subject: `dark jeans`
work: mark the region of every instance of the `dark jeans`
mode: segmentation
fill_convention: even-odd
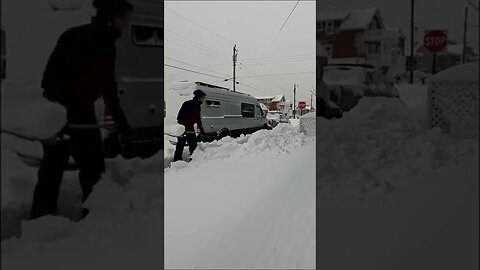
[[[193,153],[197,146],[197,138],[195,133],[186,133],[186,134],[178,139],[174,156],[174,162],[180,160],[182,160],[184,145],[188,142],[189,147],[190,155]]]
[[[38,173],[38,181],[35,188],[31,213],[31,218],[36,218],[50,214],[55,215],[57,211],[57,201],[63,174],[68,164],[71,155],[79,168],[79,179],[83,194],[82,198],[84,202],[92,191],[94,185],[100,180],[101,176],[105,169],[102,140],[100,130],[96,129],[89,130],[73,130],[65,132],[71,137],[68,139],[59,141],[53,145],[43,145],[44,155]]]

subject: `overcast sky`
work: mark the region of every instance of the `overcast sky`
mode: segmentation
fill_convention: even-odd
[[[238,81],[243,84],[237,85],[237,91],[245,92],[258,97],[279,94],[284,94],[288,100],[293,100],[293,85],[298,83],[297,100],[304,100],[310,103],[310,91],[315,85],[315,1],[301,1],[296,8],[283,29],[267,51],[269,46],[280,28],[295,5],[296,1],[165,1],[165,63],[171,65],[221,77],[216,78],[165,67],[165,84],[167,88],[172,82],[181,80],[202,81],[226,87],[232,89],[232,81],[224,82],[222,78],[232,78],[232,58],[234,42],[238,45],[238,63],[237,73]],[[256,65],[261,56],[264,55],[260,63]],[[280,75],[287,73],[296,73],[298,74]],[[270,76],[253,77],[263,75]]]

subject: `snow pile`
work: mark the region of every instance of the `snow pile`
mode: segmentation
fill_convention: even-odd
[[[395,190],[397,179],[409,179],[413,182],[423,175],[427,175],[437,169],[454,162],[472,152],[472,147],[467,143],[463,145],[456,143],[453,139],[443,136],[438,129],[429,130],[420,124],[415,116],[402,100],[387,98],[363,98],[358,106],[338,120],[327,120],[319,118],[319,129],[317,133],[317,160],[318,180],[320,184],[319,194],[339,196],[345,198],[361,199],[371,192],[385,194]]]
[[[465,64],[454,66],[436,74],[430,78],[429,83],[457,82],[469,82],[478,84],[479,80],[479,62],[471,62]]]
[[[2,149],[1,154],[1,204],[1,209],[16,209],[29,202],[33,194],[33,188],[36,183],[36,171],[34,168],[28,167],[24,164],[14,152]]]
[[[248,268],[252,267],[269,268],[313,268],[315,261],[315,181],[314,140],[298,133],[291,125],[280,125],[272,131],[263,131],[236,139],[225,139],[209,144],[200,144],[191,163],[178,162],[165,171],[165,182],[161,181],[163,152],[147,160],[134,159],[127,161],[120,158],[107,161],[107,173],[97,185],[86,203],[91,212],[88,217],[75,225],[65,218],[48,216],[38,220],[24,222],[22,226],[24,235],[19,239],[10,239],[2,242],[2,266],[6,269],[26,269],[34,267],[57,269],[133,269],[141,261],[144,269],[159,269],[158,253],[163,241],[159,229],[165,226],[165,268]],[[162,193],[165,185],[164,224],[161,210],[163,202]],[[89,260],[79,260],[78,255],[87,256]]]
[[[223,269],[238,268],[242,269],[255,268],[313,268],[315,261],[315,182],[314,139],[301,134],[289,124],[280,124],[271,131],[264,130],[235,139],[227,138],[211,143],[199,145],[199,149],[192,155],[193,161],[189,163],[181,162],[173,163],[171,168],[165,170],[165,268],[184,268]]]
[[[46,139],[53,136],[64,127],[67,122],[66,115],[66,111],[64,107],[58,104],[49,101],[41,96],[41,90],[36,88],[22,90],[12,86],[12,89],[2,89],[2,123],[1,130],[36,139]]]

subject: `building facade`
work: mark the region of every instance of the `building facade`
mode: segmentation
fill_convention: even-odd
[[[317,40],[327,53],[329,63],[344,63],[367,64],[379,67],[385,70],[385,74],[394,73],[403,74],[405,65],[405,36],[399,28],[386,28],[380,13],[378,9],[357,9],[359,10],[328,12],[321,12],[317,13]]]

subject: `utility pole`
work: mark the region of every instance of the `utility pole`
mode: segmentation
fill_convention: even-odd
[[[293,111],[293,116],[295,120],[296,112],[296,84],[294,84],[294,88],[293,93],[294,93],[293,98],[293,105],[292,103]]]
[[[233,92],[235,92],[236,83],[236,79],[235,70],[237,59],[238,54],[238,50],[236,48],[236,43],[235,46],[233,48]]]
[[[462,63],[465,63],[466,61],[466,53],[467,45],[466,47],[467,40],[467,36],[468,18],[468,10],[469,8],[468,3],[465,8],[464,21],[464,26],[463,41],[462,58]]]
[[[313,109],[313,94],[311,94],[310,110],[311,112]]]
[[[410,70],[410,84],[413,84],[413,79],[415,63],[414,54],[414,27],[415,29],[414,22],[414,0],[411,0],[411,5],[410,24]]]

